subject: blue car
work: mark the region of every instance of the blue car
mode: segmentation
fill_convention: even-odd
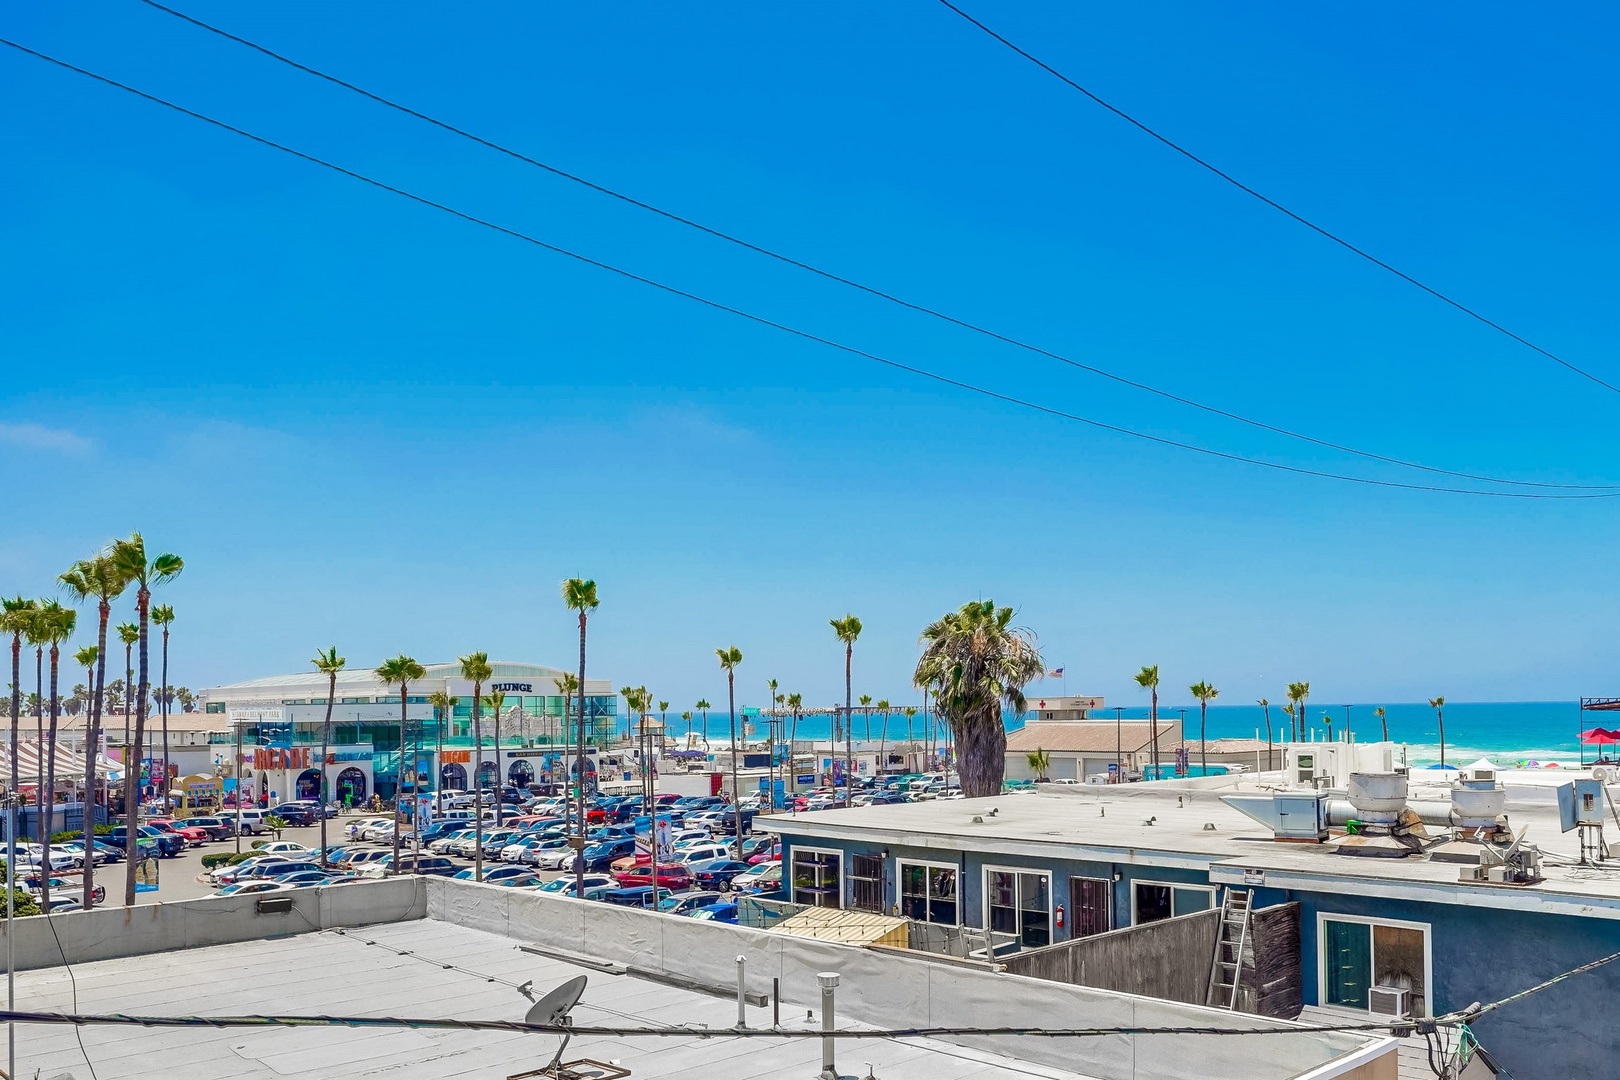
[[[642,908],[654,908],[654,902],[652,885],[617,888],[608,890],[602,898],[605,902],[619,906]],[[674,895],[670,890],[659,888],[660,901],[666,901]]]
[[[689,916],[697,919],[732,924],[736,924],[738,920],[738,904],[733,901],[725,901],[700,907],[688,912]]]
[[[659,905],[659,910],[668,914],[687,915],[698,908],[710,906],[724,901],[724,897],[720,893],[711,891],[677,893],[662,900]]]
[[[485,868],[482,881],[487,884],[496,884],[508,879],[521,879],[526,883],[533,883],[534,877],[533,871],[520,865],[506,864]],[[466,868],[453,875],[456,880],[474,880],[476,876],[474,868]]]
[[[635,849],[635,841],[631,837],[587,846],[582,853],[585,871],[603,871],[608,869],[615,860],[634,853]]]

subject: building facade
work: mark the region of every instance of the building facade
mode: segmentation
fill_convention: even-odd
[[[199,694],[204,717],[217,723],[242,744],[242,785],[256,799],[322,798],[357,804],[375,795],[385,798],[444,789],[470,790],[472,785],[564,783],[572,770],[569,750],[577,745],[578,697],[572,699],[565,717],[565,698],[556,685],[566,672],[535,664],[495,661],[475,723],[472,684],[461,676],[459,663],[427,664],[424,678],[409,685],[403,713],[398,688],[382,684],[369,668],[340,671],[330,705],[331,729],[325,762],[319,760],[330,691],[329,676],[314,672],[268,677],[206,689]],[[608,679],[587,678],[584,701],[587,748],[609,744],[618,737],[617,698]],[[436,691],[454,698],[448,717],[438,713],[429,701]],[[502,696],[498,717],[487,702],[495,693]]]

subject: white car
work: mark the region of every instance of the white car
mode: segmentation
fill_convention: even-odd
[[[566,843],[562,846],[541,850],[535,853],[534,867],[543,871],[557,871],[572,867],[576,853]]]
[[[735,891],[743,891],[753,889],[764,891],[773,891],[781,886],[782,864],[778,862],[767,862],[758,865],[731,880],[730,887]]]
[[[258,854],[304,855],[314,854],[314,850],[303,844],[292,841],[275,841],[253,848],[253,851]]]
[[[231,812],[229,818],[235,825],[237,832],[244,835],[265,833],[268,828],[266,821],[268,816],[264,810],[249,808],[241,808]]]
[[[472,829],[457,831],[445,836],[440,837],[428,843],[427,847],[430,852],[437,855],[449,854],[452,848],[464,840],[471,840],[475,835]]]
[[[381,843],[392,843],[397,827],[394,822],[386,822],[381,824],[373,825],[361,831],[359,837],[363,840]]]
[[[723,844],[708,843],[696,845],[682,849],[676,849],[675,856],[675,862],[689,865],[696,862],[712,859],[722,859],[731,857],[731,847]]]
[[[345,828],[347,835],[352,839],[360,839],[365,829],[392,823],[389,818],[370,817],[357,819],[348,824]]]

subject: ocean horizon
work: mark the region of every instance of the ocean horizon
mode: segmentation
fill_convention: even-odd
[[[1577,736],[1583,728],[1578,700],[1523,702],[1448,702],[1444,708],[1446,761],[1460,764],[1486,756],[1506,766],[1525,760],[1579,761],[1583,750]],[[1429,764],[1440,760],[1440,739],[1436,711],[1425,702],[1383,703],[1390,740],[1403,745],[1410,764]],[[1257,704],[1213,704],[1208,709],[1207,738],[1266,738],[1266,714]],[[1347,705],[1340,703],[1306,701],[1307,737],[1319,741],[1329,737],[1329,716],[1333,738],[1343,738]],[[1351,703],[1348,707],[1349,730],[1356,742],[1378,741],[1383,729],[1373,710],[1381,703]],[[1160,705],[1159,721],[1182,719],[1184,738],[1199,738],[1199,710],[1195,707]],[[829,738],[831,727],[828,715],[801,716],[796,729],[800,740]],[[721,741],[730,737],[729,714],[710,711],[706,730],[700,716],[693,719],[693,729]],[[907,740],[906,718],[896,709],[888,715],[887,737],[890,742]],[[1272,734],[1280,742],[1285,736],[1289,718],[1274,704],[1270,711]],[[1151,710],[1146,706],[1121,707],[1118,715],[1121,720],[1146,721]],[[875,710],[870,718],[870,738],[877,741],[884,729],[884,715]],[[857,705],[855,731],[858,741],[866,738],[868,719]],[[668,716],[671,736],[684,737],[687,727],[677,714]],[[1031,716],[1006,716],[1008,731],[1022,729]],[[921,739],[925,724],[920,714],[911,721],[911,738]],[[1606,726],[1600,713],[1587,715],[1590,726]],[[758,722],[754,737],[763,737],[766,724]],[[1103,710],[1107,720],[1115,718],[1115,706]]]

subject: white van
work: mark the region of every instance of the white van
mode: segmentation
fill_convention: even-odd
[[[232,819],[235,823],[238,832],[245,835],[261,835],[267,832],[268,828],[266,824],[267,813],[261,809],[240,808],[235,811]]]
[[[434,821],[472,821],[474,817],[473,811],[466,809],[450,809],[431,815]]]

